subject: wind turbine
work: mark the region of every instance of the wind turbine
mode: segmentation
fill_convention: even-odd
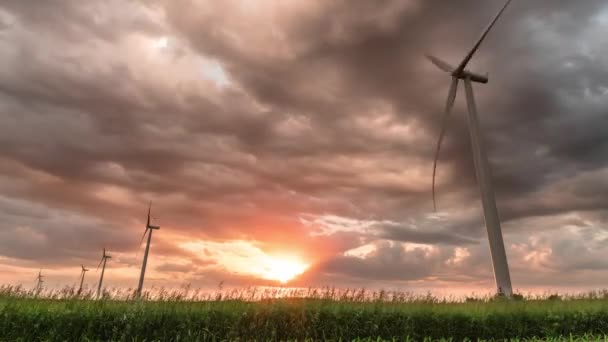
[[[435,188],[435,178],[439,153],[446,129],[448,118],[452,110],[456,96],[459,81],[464,80],[468,109],[468,121],[476,176],[480,190],[482,203],[493,265],[494,273],[498,294],[503,294],[509,297],[512,295],[512,288],[498,212],[496,205],[490,166],[488,162],[480,128],[473,91],[472,82],[483,83],[488,83],[488,76],[475,73],[466,69],[468,64],[492,28],[506,9],[512,0],[507,0],[505,4],[488,26],[474,46],[456,68],[438,58],[428,55],[428,59],[441,70],[450,74],[452,79],[446,105],[434,160],[432,190],[434,207],[436,211]]]
[[[151,224],[151,202],[150,202],[148,211],[146,227],[141,239],[140,244],[148,233],[148,237],[145,251],[141,270],[138,287],[137,292],[137,296],[140,296],[142,291],[144,280],[147,263],[152,234],[154,230],[160,229],[160,226],[155,226]]]
[[[81,263],[80,285],[79,286],[78,292],[76,293],[80,294],[82,290],[83,286],[83,283],[85,275],[86,272],[90,270],[86,268]]]
[[[104,247],[102,257],[99,264],[98,265],[97,270],[101,265],[102,267],[102,271],[101,273],[97,291],[97,296],[99,297],[101,296],[101,292],[104,274],[107,260],[111,258],[111,256],[106,253],[106,249]]]
[[[40,269],[38,274],[36,278],[37,282],[35,289],[36,292],[38,292],[42,290],[42,284],[44,283],[43,276]]]

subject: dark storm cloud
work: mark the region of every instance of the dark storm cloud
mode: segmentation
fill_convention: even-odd
[[[46,207],[19,200],[13,200],[2,197],[0,201],[0,214],[2,218],[0,238],[0,246],[3,256],[37,262],[43,260],[47,264],[64,264],[70,262],[77,264],[79,261],[95,258],[100,254],[103,247],[109,245],[116,249],[125,249],[133,246],[132,242],[123,238],[119,227],[104,224],[101,220],[91,219],[67,212],[57,211],[50,213]],[[95,239],[89,239],[88,236],[95,236]]]
[[[421,57],[423,51],[436,48],[448,56],[465,52],[469,45],[454,46],[454,41],[464,44],[473,40],[496,6],[487,2],[480,8],[477,2],[469,1],[457,6],[446,2],[431,1],[402,6],[394,13],[387,14],[384,10],[390,3],[365,9],[350,4],[319,6],[340,16],[306,16],[283,28],[282,33],[291,38],[281,42],[289,53],[282,54],[272,49],[259,59],[245,38],[241,45],[205,28],[207,22],[213,22],[215,12],[182,12],[178,1],[168,12],[173,24],[186,35],[201,52],[216,56],[229,68],[231,75],[263,101],[286,111],[300,111],[308,114],[317,137],[327,135],[331,144],[323,150],[341,152],[340,146],[346,144],[356,148],[349,153],[376,152],[374,139],[366,139],[365,148],[356,144],[357,137],[366,137],[369,127],[354,126],[358,115],[370,117],[370,112],[355,110],[375,99],[387,100],[397,111],[396,115],[405,122],[414,122],[428,128],[431,138],[437,131],[437,113],[441,108],[439,99],[429,98],[431,84],[426,80],[431,76],[439,80],[442,75],[426,72]],[[527,155],[531,145],[539,148],[559,141],[565,129],[554,129],[549,141],[535,142],[547,121],[543,118],[571,116],[573,108],[560,108],[560,88],[551,89],[550,85],[574,84],[573,88],[583,91],[567,72],[553,65],[541,66],[553,46],[533,39],[534,35],[553,34],[553,30],[566,30],[568,38],[575,39],[601,7],[603,2],[593,1],[583,5],[560,2],[558,7],[553,3],[515,4],[482,52],[485,59],[491,56],[489,68],[500,82],[498,86],[509,85],[500,92],[507,95],[512,102],[505,104],[494,89],[491,95],[495,104],[483,101],[484,108],[501,107],[500,113],[484,112],[483,123],[488,128],[486,135],[492,151],[500,149],[501,155],[508,156],[511,165],[519,166],[496,172],[499,196],[514,196],[533,190],[544,183],[544,176],[553,165],[546,165],[544,160],[552,160],[553,153],[543,158],[532,158]],[[474,180],[467,133],[462,114],[457,112],[447,145],[442,155],[442,168],[452,164],[458,184],[473,188]],[[338,70],[339,95],[349,96],[347,102],[340,96],[329,102],[309,90],[300,82],[309,73],[316,75],[304,82],[321,88],[331,82],[326,75],[328,70]],[[425,148],[383,140],[378,145],[381,149],[413,155],[431,155],[431,143]],[[602,77],[595,69],[602,66],[595,62],[595,68],[588,68],[576,73],[578,78]],[[527,143],[526,147],[510,146],[514,136]],[[581,129],[584,147],[594,135]],[[227,15],[226,26],[240,19],[238,15]],[[261,34],[252,34],[253,38],[265,38],[265,27],[261,27]],[[520,136],[522,122],[528,127],[524,136]],[[541,22],[540,27],[529,28],[531,22]],[[251,78],[252,72],[265,78]],[[588,121],[589,127],[603,127]],[[576,58],[577,50],[569,53]],[[419,197],[419,192],[408,195]],[[523,34],[532,34],[527,40]],[[384,21],[394,23],[383,26]],[[499,44],[508,40],[509,45]]]
[[[151,33],[159,33],[160,28],[146,18],[147,11],[143,11],[137,1],[108,1],[96,3],[71,0],[58,1],[54,0],[45,2],[25,1],[7,1],[0,5],[4,10],[18,18],[22,25],[26,26],[40,33],[49,33],[68,41],[75,41],[93,36],[108,40],[115,40],[119,35],[129,31],[141,31]],[[146,9],[150,11],[151,7]]]
[[[485,234],[479,206],[462,99],[457,104],[440,158],[438,202],[449,217],[431,221],[430,171],[448,79],[422,57],[429,51],[455,64],[469,48],[502,1],[389,0],[377,2],[317,1],[299,2],[203,2],[178,0],[149,2],[11,1],[0,3],[0,167],[2,240],[0,255],[29,260],[49,258],[59,263],[78,258],[97,258],[88,252],[104,238],[126,252],[141,232],[132,232],[120,240],[125,226],[141,226],[142,204],[152,197],[159,208],[161,224],[177,234],[214,239],[254,239],[280,244],[276,236],[314,246],[308,228],[297,225],[299,215],[334,215],[362,221],[390,221],[396,224],[375,225],[371,231],[327,234],[323,238],[334,255],[326,256],[318,270],[334,278],[404,280],[402,270],[408,270],[408,281],[441,274],[447,279],[454,276],[455,265],[445,266],[460,246],[471,252],[465,263],[486,266]],[[476,87],[481,119],[493,168],[498,200],[507,238],[525,246],[526,219],[538,223],[535,234],[563,228],[564,223],[549,224],[551,217],[577,211],[588,217],[606,209],[605,172],[608,78],[605,1],[593,0],[582,2],[544,0],[531,2],[515,1],[471,64],[472,69],[490,73],[490,84]],[[341,253],[377,239],[438,246],[433,256],[386,242],[371,258],[355,258]],[[568,251],[582,253],[577,242],[551,240],[551,235],[543,246],[552,249],[556,261]],[[154,246],[164,253],[193,259],[196,266],[204,264],[200,257],[163,240]],[[567,265],[592,270],[606,267],[593,256]],[[203,78],[213,68],[221,68],[227,84]],[[186,269],[184,264],[169,261],[157,267],[159,271]],[[156,40],[168,36],[168,47],[154,50]],[[601,236],[602,217],[591,231]],[[462,268],[471,279],[479,276]]]
[[[435,257],[425,249],[417,248],[407,252],[400,244],[392,244],[385,242],[377,245],[377,250],[364,258],[364,259],[352,256],[344,256],[335,258],[321,265],[320,268],[322,272],[333,273],[337,273],[349,277],[380,280],[412,280],[424,278],[432,274],[432,266]]]
[[[405,228],[397,225],[385,225],[379,229],[380,232],[379,237],[394,241],[411,242],[415,243],[428,244],[441,243],[449,245],[457,245],[461,246],[470,244],[474,244],[478,242],[477,240],[463,236],[459,236],[455,234],[451,234],[443,231],[431,231]]]

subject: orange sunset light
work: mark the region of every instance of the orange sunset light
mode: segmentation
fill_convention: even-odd
[[[285,283],[293,279],[306,271],[310,265],[299,257],[293,254],[268,253],[249,241],[229,241],[223,242],[201,241],[190,241],[179,245],[181,248],[204,256],[208,260],[230,272],[244,275],[248,275],[267,280],[277,281]]]
[[[284,283],[303,273],[309,266],[309,265],[295,258],[283,257],[278,256],[276,257],[268,256],[262,265],[260,275],[263,279],[274,280]]]

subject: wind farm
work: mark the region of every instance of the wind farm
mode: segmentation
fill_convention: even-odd
[[[95,1],[0,2],[0,341],[608,341],[608,158],[608,59],[608,5],[607,1],[421,0],[355,1],[194,1]]]

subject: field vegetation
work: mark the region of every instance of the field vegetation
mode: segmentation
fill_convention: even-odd
[[[301,290],[248,288],[238,291],[217,291],[210,293],[183,288],[175,291],[157,290],[147,293],[143,299],[136,299],[132,290],[105,290],[102,299],[96,299],[92,292],[85,291],[79,295],[71,288],[55,291],[32,291],[17,287],[3,286],[0,290],[0,340],[7,341],[214,341],[237,340],[277,341],[290,340],[376,341],[501,340],[605,340],[604,336],[608,334],[608,293],[598,292],[575,296],[548,295],[508,300],[490,297],[454,299],[395,292],[368,292],[364,290],[308,289]]]

